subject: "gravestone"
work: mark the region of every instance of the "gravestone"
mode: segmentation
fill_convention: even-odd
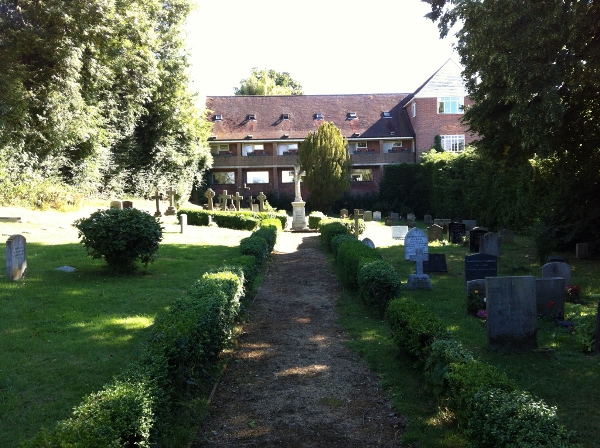
[[[451,219],[435,219],[434,222],[434,224],[436,224],[442,227],[445,233],[447,230],[448,225],[451,221]]]
[[[347,218],[349,215],[348,209],[341,209],[340,212],[340,218]]]
[[[483,279],[487,277],[497,277],[497,257],[489,254],[474,254],[472,255],[465,256],[465,263],[464,267],[465,275],[465,281],[468,282],[472,280]]]
[[[410,290],[425,289],[429,290],[433,289],[428,275],[423,273],[423,262],[429,259],[429,254],[425,252],[422,247],[416,247],[415,252],[410,258],[410,261],[416,261],[416,274],[410,274],[408,279],[406,288]]]
[[[454,222],[450,222],[448,225],[448,229],[447,238],[450,243],[455,244],[463,244],[466,233],[466,227],[464,223]]]
[[[440,225],[433,224],[427,228],[427,233],[428,241],[430,242],[435,241],[439,241],[443,240],[443,229]]]
[[[414,213],[408,213],[407,216],[407,220],[411,220],[416,221],[416,217]]]
[[[361,242],[368,247],[375,249],[375,245],[373,241],[372,240],[368,238],[364,238]]]
[[[446,254],[438,254],[428,253],[428,260],[423,261],[423,271],[428,273],[435,272],[447,273],[448,271],[446,259]]]
[[[232,201],[233,203],[234,201],[236,210],[239,211],[241,210],[241,203],[243,200],[243,196],[240,195],[239,192],[236,192],[235,196],[232,197]]]
[[[576,258],[581,260],[582,259],[586,259],[589,257],[588,252],[588,243],[577,243],[576,246]]]
[[[474,229],[476,226],[476,220],[462,220],[462,222],[465,226],[466,227],[466,231],[470,231]]]
[[[547,257],[546,262],[547,263],[553,262],[557,262],[568,263],[568,259],[562,256],[552,255],[551,255]]]
[[[513,244],[514,242],[514,231],[505,229],[501,229],[498,234],[501,239],[501,243],[504,244]]]
[[[399,214],[394,212],[393,211],[390,215],[393,221],[398,221],[399,219]]]
[[[485,228],[476,227],[469,232],[469,250],[478,254],[480,246],[480,240],[482,236],[486,234],[489,231]]]
[[[426,234],[419,228],[416,227],[409,230],[406,234],[404,239],[405,253],[405,260],[409,260],[411,256],[414,257],[418,248],[421,248],[425,258],[423,259],[428,259],[428,242]]]
[[[265,194],[262,192],[261,191],[257,197],[258,202],[259,200],[259,210],[260,212],[264,212],[264,203],[267,198]]]
[[[385,225],[388,226],[392,226],[393,222],[393,221],[392,217],[386,217],[385,220]]]
[[[478,301],[476,306],[469,310],[469,301],[467,301],[467,314],[476,315],[478,311],[486,308],[485,295],[485,279],[477,279],[466,282],[466,290],[467,298],[470,296],[477,297]]]
[[[408,226],[393,226],[391,227],[392,233],[392,238],[400,241],[400,244],[404,244],[405,237],[409,230]]]
[[[407,226],[410,228],[412,228],[416,226],[416,222],[415,219],[409,218],[407,218]]]
[[[232,195],[228,194],[226,190],[222,190],[222,194],[218,196],[218,197],[220,201],[220,207],[222,211],[228,210],[227,204],[228,200],[232,198]]]
[[[565,291],[566,284],[564,278],[558,277],[552,278],[536,278],[536,307],[538,316],[562,319],[564,318]]]
[[[110,208],[116,208],[114,209],[122,210],[123,209],[123,205],[122,201],[118,200],[114,200],[116,201],[111,201],[110,206]]]
[[[77,269],[73,267],[65,265],[54,269],[54,270],[58,271],[65,272],[69,273],[77,271]]]
[[[166,191],[168,197],[169,203],[169,205],[165,213],[166,216],[172,216],[176,215],[176,209],[174,205],[174,199],[176,192],[176,191],[173,187],[169,187]]]
[[[210,188],[209,187],[205,193],[205,196],[207,199],[208,210],[213,210],[213,198],[215,197],[216,193]]]
[[[6,242],[6,274],[9,279],[13,280],[20,280],[24,275],[27,267],[26,252],[26,239],[21,235],[17,234],[9,237]]]
[[[498,257],[500,256],[500,241],[497,234],[492,232],[487,232],[480,238],[479,249],[479,253],[482,253],[494,255]]]
[[[547,278],[560,277],[565,279],[565,287],[570,286],[571,276],[571,268],[569,264],[560,262],[552,262],[542,265],[542,278]]]
[[[379,222],[381,221],[381,212],[379,211],[374,211],[373,214],[373,220]]]
[[[179,218],[180,222],[180,233],[183,234],[184,234],[187,228],[187,214],[180,214]]]
[[[424,215],[424,224],[427,225],[431,225],[433,224],[433,220],[432,215]]]
[[[358,240],[360,233],[360,225],[359,221],[360,219],[363,215],[362,210],[358,209],[354,209],[354,213],[352,217],[354,221],[354,235]]]
[[[537,320],[536,297],[536,284],[534,276],[516,276],[512,277],[486,277],[487,342],[490,350],[505,352],[519,352],[537,349]]]
[[[373,221],[373,216],[372,211],[364,211],[363,216],[363,218],[365,222],[369,222]]]
[[[133,207],[133,202],[131,201],[123,201],[122,203],[123,209],[132,209]]]
[[[161,211],[160,210],[160,201],[163,200],[163,194],[158,192],[158,190],[156,190],[156,195],[151,198],[156,200],[156,212],[154,213],[154,217],[161,217],[162,215]]]

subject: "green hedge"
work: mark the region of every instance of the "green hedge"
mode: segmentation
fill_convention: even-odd
[[[269,244],[266,239],[260,236],[256,236],[252,235],[252,236],[245,238],[240,241],[240,250],[243,255],[250,255],[254,256],[256,260],[258,265],[262,265],[268,256],[270,252],[269,248]]]
[[[347,288],[355,290],[358,288],[358,274],[362,264],[375,260],[381,259],[381,255],[376,250],[355,239],[343,242],[339,247],[337,254],[338,275],[342,284]]]
[[[331,251],[331,241],[335,236],[340,235],[345,235],[349,234],[347,227],[342,224],[339,220],[335,221],[329,220],[322,220],[319,229],[320,233],[320,237],[322,245],[327,251]]]
[[[326,216],[321,212],[312,212],[308,217],[308,225],[310,229],[318,229],[320,225],[320,223]]]
[[[401,282],[396,271],[387,261],[381,260],[376,260],[367,262],[361,266],[358,272],[358,283],[361,299],[373,308],[381,315],[383,315],[390,301],[400,296]]]
[[[339,248],[342,244],[349,241],[351,242],[355,242],[357,241],[356,237],[347,233],[343,233],[336,235],[331,239],[330,244],[330,248],[337,262]]]
[[[266,219],[276,219],[280,221],[282,228],[286,227],[288,218],[287,214],[282,212],[273,212],[227,211],[208,210],[188,208],[182,208],[177,211],[178,218],[182,214],[187,214],[187,222],[189,225],[208,226],[208,217],[212,216],[214,221],[219,227],[228,228],[239,230],[253,230],[258,227],[259,223]]]

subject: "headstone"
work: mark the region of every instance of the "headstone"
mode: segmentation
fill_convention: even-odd
[[[399,219],[399,214],[394,212],[393,211],[390,215],[393,221],[398,221]]]
[[[479,252],[480,240],[483,235],[489,231],[485,228],[481,228],[477,227],[469,232],[469,250],[472,252],[477,253]]]
[[[365,222],[369,222],[373,221],[373,218],[372,211],[364,211],[363,216],[363,218]]]
[[[379,211],[374,211],[373,214],[373,220],[379,222],[381,221],[381,212]]]
[[[589,257],[588,252],[588,243],[577,243],[576,246],[576,258],[581,260],[582,259],[586,259]]]
[[[264,211],[264,203],[267,198],[262,191],[261,191],[257,197],[258,202],[259,200],[259,211],[262,212]]]
[[[466,282],[466,291],[467,297],[471,296],[477,298],[477,303],[470,306],[468,299],[467,303],[467,314],[477,315],[477,312],[486,308],[485,297],[485,279],[477,279]]]
[[[154,215],[156,217],[161,217],[162,215],[161,211],[160,210],[160,202],[163,198],[163,194],[158,192],[158,190],[156,190],[156,195],[151,198],[156,200],[156,211]]]
[[[222,211],[224,211],[228,209],[227,204],[228,200],[232,198],[232,195],[227,194],[227,190],[223,190],[221,195],[218,196],[218,197],[220,201],[220,207]]]
[[[347,218],[349,215],[348,209],[341,209],[340,212],[340,218]]]
[[[405,237],[409,230],[408,226],[393,226],[391,227],[392,233],[392,238],[400,241],[400,244],[404,244]]]
[[[423,271],[430,273],[434,272],[447,273],[448,271],[446,259],[446,254],[438,254],[428,253],[429,259],[423,262]]]
[[[470,231],[474,229],[477,225],[476,224],[476,220],[464,220],[463,218],[462,222],[465,226],[466,227],[466,231]]]
[[[487,277],[497,277],[497,257],[489,254],[474,254],[472,255],[465,256],[465,265],[464,269],[465,273],[465,282],[478,279],[484,279]]]
[[[568,259],[562,256],[552,255],[551,255],[547,257],[546,262],[547,263],[553,262],[557,262],[568,263]]]
[[[450,222],[448,225],[448,241],[453,244],[463,244],[466,233],[466,226],[464,223],[454,222]]]
[[[479,253],[482,253],[494,255],[498,257],[500,256],[500,241],[497,234],[492,232],[488,232],[481,237],[479,247]]]
[[[440,225],[433,224],[427,228],[427,233],[428,241],[430,242],[435,241],[439,241],[443,240],[443,229]]]
[[[248,208],[252,211],[254,211],[254,206],[253,208],[254,200],[252,196],[248,196],[247,200],[248,206]]]
[[[536,293],[536,284],[534,276],[517,276],[513,277],[486,277],[486,292],[487,332],[488,348],[495,351],[508,352],[519,352],[537,349],[537,324]]]
[[[166,191],[167,195],[168,195],[169,205],[165,213],[166,216],[172,216],[176,215],[176,210],[174,206],[174,197],[176,193],[176,191],[173,187],[169,187]]]
[[[69,273],[74,272],[77,270],[77,269],[73,267],[64,265],[58,268],[56,268],[53,270],[65,272]]]
[[[375,245],[373,241],[372,240],[368,238],[365,238],[361,240],[362,243],[368,247],[375,249]]]
[[[210,188],[209,187],[205,193],[205,197],[207,198],[208,204],[208,210],[213,210],[213,198],[215,197],[216,193]]]
[[[360,219],[363,215],[362,210],[358,209],[354,209],[353,219],[354,221],[354,235],[358,240],[360,233],[360,225],[359,221]]]
[[[133,207],[133,202],[131,201],[123,201],[122,203],[123,209],[132,209]]]
[[[436,224],[440,226],[444,229],[444,232],[448,232],[447,231],[448,224],[453,220],[449,219],[435,219],[434,222],[434,224]]]
[[[259,206],[259,204],[253,203],[252,206],[252,211],[254,212],[258,212],[260,211]]]
[[[385,220],[385,225],[388,226],[392,226],[393,222],[393,220],[391,216],[390,217],[386,217]]]
[[[411,218],[407,218],[407,226],[410,228],[412,228],[416,226],[416,220]]]
[[[432,215],[424,215],[424,223],[425,225],[429,225],[433,224],[433,220]]]
[[[187,214],[180,214],[179,218],[180,222],[180,233],[183,234],[184,234],[187,228]]]
[[[9,237],[6,242],[6,274],[9,279],[14,280],[20,280],[24,275],[27,267],[26,252],[26,239],[21,235],[17,234]]]
[[[243,200],[243,196],[240,195],[239,192],[236,192],[235,196],[233,196],[232,200],[235,204],[235,207],[237,211],[240,211],[241,209],[241,201]]]
[[[502,244],[513,244],[514,242],[514,231],[505,229],[503,229],[498,232],[499,238],[501,238]]]
[[[566,284],[564,278],[558,277],[552,278],[536,278],[536,304],[537,312],[538,316],[564,319],[565,290]]]
[[[547,278],[560,277],[565,279],[565,287],[570,286],[571,276],[571,268],[569,264],[560,262],[552,262],[542,265],[542,278]]]
[[[407,220],[411,220],[416,221],[416,217],[414,213],[408,213],[407,216]]]
[[[405,260],[409,260],[410,258],[415,256],[417,249],[421,248],[425,258],[423,259],[428,259],[428,242],[426,234],[419,228],[416,227],[409,230],[405,236],[404,242],[405,250]]]
[[[122,201],[118,200],[114,200],[116,201],[111,201],[110,206],[110,208],[115,208],[122,211],[123,207]]]
[[[428,260],[429,256],[423,249],[422,247],[417,247],[414,254],[410,258],[411,261],[416,261],[416,274],[410,274],[407,283],[406,288],[410,290],[425,289],[429,290],[433,289],[428,275],[423,273],[423,262]]]

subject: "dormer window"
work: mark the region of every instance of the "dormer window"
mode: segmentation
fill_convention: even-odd
[[[348,112],[347,115],[347,120],[351,120],[356,119],[358,118],[356,112]]]
[[[394,131],[390,131],[390,135],[393,136],[397,135],[396,134],[396,132]]]
[[[392,118],[391,112],[387,111],[384,111],[382,114],[383,118]]]
[[[284,120],[289,120],[290,118],[290,114],[288,113],[284,113],[281,115],[281,119]]]
[[[248,114],[247,116],[247,120],[250,121],[256,121],[256,115],[254,114]]]
[[[314,119],[317,120],[323,120],[323,114],[321,113],[317,113],[314,115]]]
[[[214,115],[214,121],[217,122],[221,122],[222,120],[222,116],[221,114],[218,114]]]

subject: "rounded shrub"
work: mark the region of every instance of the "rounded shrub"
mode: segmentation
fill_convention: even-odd
[[[366,263],[361,266],[358,273],[358,283],[361,297],[363,301],[375,309],[381,315],[383,315],[388,304],[392,300],[400,296],[401,283],[397,273],[389,263],[383,260],[374,260]]]
[[[266,239],[260,236],[251,236],[241,240],[239,245],[242,255],[253,255],[256,259],[258,264],[261,265],[266,259],[269,253],[269,245]]]
[[[340,234],[335,236],[331,239],[330,246],[335,259],[337,260],[338,253],[339,251],[339,247],[345,242],[358,242],[355,236],[346,233],[344,234]]]
[[[321,241],[323,246],[327,251],[331,251],[331,241],[336,235],[345,234],[349,233],[347,228],[341,222],[337,221],[329,221],[327,222],[321,221],[321,224],[319,228]]]
[[[425,363],[424,373],[428,387],[434,396],[438,397],[449,392],[449,386],[446,377],[452,363],[465,363],[473,360],[473,356],[471,352],[464,347],[461,342],[454,339],[436,339],[431,345],[431,351]]]
[[[261,237],[267,241],[268,245],[268,251],[271,252],[276,244],[277,236],[277,226],[266,226],[261,226],[260,228],[253,232],[252,236]]]
[[[139,259],[146,267],[149,262],[154,261],[160,243],[163,237],[162,228],[156,218],[146,212],[131,208],[121,210],[114,208],[104,210],[99,210],[88,217],[77,220],[73,224],[79,231],[78,235],[89,255],[96,259],[103,258],[110,267],[118,271],[133,272],[136,268],[135,264]]]
[[[354,238],[353,240],[346,241],[339,246],[337,257],[338,272],[341,283],[346,287],[352,289],[358,288],[358,273],[361,265],[372,260],[381,259],[381,255],[376,250],[365,245]]]

